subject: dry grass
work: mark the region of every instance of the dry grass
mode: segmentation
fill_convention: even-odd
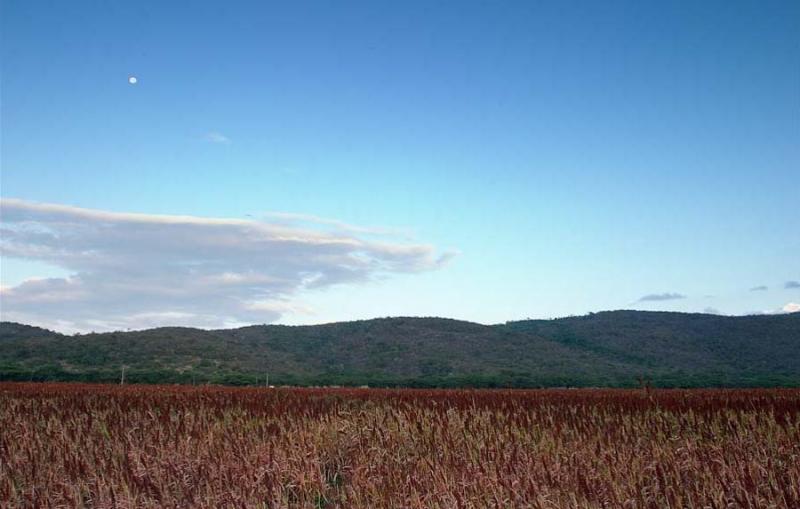
[[[557,508],[800,507],[800,390],[627,391],[615,390],[456,391],[331,389],[253,389],[53,384],[0,384],[0,503],[5,507],[230,507],[457,508],[512,507]]]

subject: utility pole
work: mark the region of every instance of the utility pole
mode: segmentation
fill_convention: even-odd
[[[123,365],[121,371],[121,376],[120,385],[124,385],[125,381],[125,373],[126,367],[127,366]]]

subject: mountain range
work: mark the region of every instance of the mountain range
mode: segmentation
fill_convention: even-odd
[[[354,385],[432,387],[532,387],[577,386],[628,387],[647,385],[669,387],[744,386],[800,386],[800,313],[777,315],[728,316],[666,312],[612,311],[548,320],[526,320],[487,325],[449,319],[397,317],[305,326],[258,325],[232,329],[210,330],[179,327],[166,327],[137,331],[66,335],[32,326],[10,322],[0,322],[0,380],[45,380],[119,382],[123,372],[128,383],[198,383],[294,385]]]

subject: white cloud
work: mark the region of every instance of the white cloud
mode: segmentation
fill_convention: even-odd
[[[800,312],[800,304],[791,302],[782,307],[782,311],[786,313],[789,313]]]
[[[792,313],[796,312],[800,312],[800,304],[792,302],[790,302],[780,308],[769,310],[759,311],[755,311],[746,314],[765,315],[771,315]]]
[[[205,134],[203,138],[206,141],[212,143],[226,144],[230,144],[231,140],[226,136],[221,133],[214,131]]]
[[[415,273],[440,268],[453,254],[437,255],[432,246],[381,239],[381,243],[356,236],[358,230],[330,232],[309,226],[297,227],[261,221],[188,216],[121,213],[12,199],[0,199],[0,254],[6,257],[40,261],[68,270],[71,276],[33,279],[2,289],[2,318],[67,330],[142,328],[159,325],[190,325],[213,327],[276,321],[284,312],[310,312],[291,300],[299,290],[374,280],[388,273]]]

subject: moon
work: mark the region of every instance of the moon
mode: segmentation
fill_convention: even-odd
[[[128,80],[129,84],[134,85],[138,82],[138,79],[134,76],[129,76]]]

